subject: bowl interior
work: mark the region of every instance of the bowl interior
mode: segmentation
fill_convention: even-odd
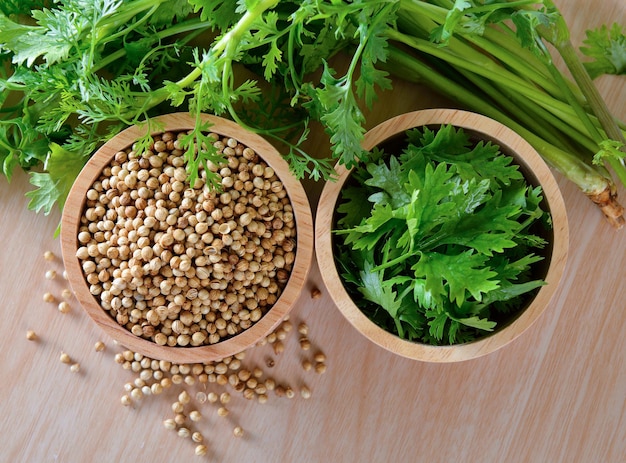
[[[399,116],[383,123],[368,132],[364,146],[367,151],[377,146],[389,153],[399,153],[405,146],[405,130],[427,126],[434,130],[444,124],[450,124],[461,128],[472,137],[473,141],[490,141],[499,146],[501,153],[512,156],[529,184],[533,186],[541,185],[543,189],[542,208],[551,214],[553,226],[550,230],[542,227],[535,232],[550,243],[536,253],[545,257],[533,266],[533,277],[545,280],[547,284],[526,295],[524,302],[519,309],[498,320],[497,329],[474,341],[462,344],[434,346],[405,340],[381,328],[369,319],[354,303],[339,274],[334,261],[335,243],[332,232],[338,216],[336,212],[340,191],[351,179],[351,171],[342,168],[336,185],[326,185],[321,197],[316,220],[316,254],[325,283],[338,308],[353,326],[373,342],[397,354],[414,359],[437,362],[448,362],[465,360],[493,352],[516,338],[532,324],[544,310],[556,289],[565,265],[567,253],[568,231],[564,205],[556,181],[547,166],[530,145],[509,129],[497,122],[480,115],[463,111],[446,109],[418,111]]]
[[[277,300],[262,318],[240,333],[213,344],[194,347],[179,347],[161,346],[150,340],[135,335],[115,321],[91,293],[76,253],[79,246],[77,238],[79,224],[86,202],[86,193],[106,165],[110,163],[117,152],[128,148],[146,131],[145,127],[133,126],[115,136],[97,151],[80,173],[71,190],[63,211],[61,230],[61,240],[64,262],[68,275],[68,279],[77,298],[86,312],[105,332],[126,347],[150,357],[180,363],[208,362],[218,360],[242,351],[255,344],[277,327],[295,304],[308,274],[312,257],[312,218],[307,196],[301,184],[290,174],[288,165],[274,147],[261,137],[243,129],[231,121],[204,114],[203,121],[210,123],[210,131],[225,137],[235,138],[242,144],[251,148],[273,169],[283,184],[293,208],[294,220],[297,225],[295,259],[287,282]],[[176,113],[152,119],[156,128],[153,135],[168,131],[177,132],[189,130],[194,127],[195,119],[186,113]]]

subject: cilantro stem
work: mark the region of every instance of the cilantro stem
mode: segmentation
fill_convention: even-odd
[[[517,132],[529,141],[545,160],[577,185],[588,195],[599,194],[607,189],[613,190],[613,183],[592,166],[584,162],[577,156],[562,150],[549,143],[503,113],[498,109],[481,98],[469,92],[459,84],[447,78],[425,64],[395,47],[391,46],[389,50],[389,56],[386,65],[388,69],[409,80],[419,79],[435,90],[457,101],[466,107],[499,121]]]

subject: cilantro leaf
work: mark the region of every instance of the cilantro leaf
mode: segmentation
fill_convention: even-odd
[[[486,266],[487,257],[468,250],[456,255],[447,255],[434,252],[430,253],[421,253],[418,262],[411,267],[417,279],[425,279],[426,284],[425,288],[436,304],[443,305],[444,298],[456,303],[459,307],[470,295],[478,301],[482,300],[482,295],[498,288],[498,281],[494,278],[498,275]]]
[[[541,188],[528,186],[517,166],[494,145],[487,143],[472,143],[468,133],[450,126],[407,131],[407,146],[399,156],[375,150],[368,163],[355,169],[349,187],[345,189],[337,209],[344,216],[337,221],[336,240],[338,265],[344,268],[345,282],[359,306],[377,324],[408,339],[437,344],[469,341],[491,330],[527,295],[544,283],[534,275],[535,265],[543,257],[535,251],[545,246],[545,239],[535,234],[537,227],[550,225],[541,206],[542,199]],[[367,197],[373,206],[363,200]]]
[[[602,74],[612,74],[619,75],[626,74],[626,36],[622,31],[622,27],[617,23],[615,23],[609,28],[605,25],[593,30],[586,31],[586,38],[583,42],[585,46],[580,47],[580,51],[585,55],[594,59],[583,63],[593,80]]]
[[[34,190],[27,192],[26,196],[30,198],[28,208],[37,212],[42,210],[47,216],[56,202],[62,211],[63,206],[75,179],[87,160],[83,153],[71,152],[67,150],[55,143],[50,143],[50,151],[45,166],[47,172],[40,173],[36,172],[31,173],[30,183],[38,188]]]

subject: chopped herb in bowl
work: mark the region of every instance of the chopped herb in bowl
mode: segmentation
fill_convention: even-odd
[[[337,204],[333,235],[335,260],[346,290],[363,313],[379,326],[403,339],[427,344],[442,345],[471,342],[488,334],[511,321],[544,283],[545,267],[542,261],[550,251],[551,217],[544,204],[542,188],[526,176],[510,155],[502,153],[497,143],[475,139],[471,133],[449,124],[413,128],[375,148],[367,162],[356,167],[342,189]]]

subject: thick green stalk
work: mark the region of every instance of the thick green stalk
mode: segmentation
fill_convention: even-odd
[[[498,64],[487,56],[457,39],[451,39],[450,44],[446,48],[439,47],[427,40],[402,33],[394,29],[390,29],[387,34],[390,39],[403,43],[416,50],[446,61],[457,68],[469,71],[488,79],[521,95],[532,100],[565,122],[563,128],[569,136],[581,144],[593,148],[589,141],[584,135],[584,131],[580,120],[570,105],[560,100],[554,98]]]
[[[527,139],[549,164],[556,168],[577,185],[587,194],[598,194],[611,186],[610,180],[600,173],[592,166],[584,162],[577,156],[559,149],[539,137],[482,99],[470,93],[466,89],[435,71],[420,61],[392,46],[389,50],[388,60],[386,64],[387,69],[402,76],[408,80],[412,80],[414,76],[418,76],[418,81],[424,82],[442,94],[453,99],[468,108],[492,118],[506,125]]]

